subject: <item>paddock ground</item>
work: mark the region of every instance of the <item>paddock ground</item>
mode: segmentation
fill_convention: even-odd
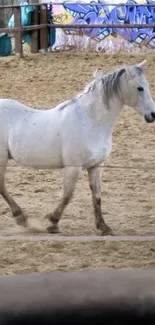
[[[134,169],[105,169],[102,178],[102,205],[106,222],[112,227],[115,234],[120,235],[155,235],[155,169],[147,169],[148,166],[155,166],[155,124],[148,125],[131,109],[124,109],[113,135],[113,150],[106,164],[123,166],[143,166],[146,170]],[[28,55],[20,61],[16,57],[0,58],[0,98],[12,98],[34,107],[49,108],[71,97],[78,91],[90,80],[93,73],[98,66],[106,70],[113,66],[128,63],[134,64],[147,58],[147,64],[145,70],[150,86],[152,95],[155,100],[155,55],[147,54],[142,55],[125,54],[109,55],[93,53],[85,53],[81,54],[75,53],[53,53],[49,54]],[[155,266],[155,253],[154,242],[134,243],[123,242],[111,243],[99,242],[87,243],[67,242],[63,243],[39,242],[23,242],[17,241],[0,242],[0,274],[5,274],[44,271],[63,270],[108,267],[138,267]],[[35,171],[17,166],[14,162],[9,162],[6,178],[7,188],[12,195],[32,220],[38,220],[44,229],[48,223],[44,219],[45,214],[53,211],[59,201],[62,189],[62,181],[63,173],[59,171]],[[90,192],[87,179],[87,173],[83,171],[77,185],[73,200],[66,210],[60,224],[62,235],[96,235]],[[8,207],[2,199],[0,199],[0,235],[18,234],[25,232],[15,225]]]

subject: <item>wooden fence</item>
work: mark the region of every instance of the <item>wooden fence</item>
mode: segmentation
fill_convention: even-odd
[[[50,28],[62,28],[60,29],[68,28],[73,30],[76,29],[80,29],[82,34],[83,29],[89,28],[123,28],[127,29],[136,28],[155,28],[155,24],[75,24],[71,26],[70,24],[48,24],[48,3],[42,4],[35,3],[37,4],[33,4],[35,8],[34,12],[32,14],[32,25],[27,27],[22,26],[21,17],[21,7],[25,5],[10,5],[0,6],[0,10],[8,9],[10,8],[13,10],[15,19],[15,28],[0,28],[0,33],[10,33],[15,35],[15,51],[18,56],[22,57],[23,55],[22,37],[22,33],[27,31],[31,31],[31,53],[37,53],[41,49],[48,49],[48,33]],[[155,4],[147,4],[147,6],[155,7]],[[137,4],[132,4],[133,7],[136,6],[140,6]],[[27,5],[32,6],[32,3]],[[124,4],[127,6],[131,4]],[[143,4],[140,5],[143,6]]]

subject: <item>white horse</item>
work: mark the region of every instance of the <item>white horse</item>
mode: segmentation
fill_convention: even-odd
[[[151,96],[148,84],[141,67],[144,63],[143,61],[140,65],[121,67],[107,74],[99,73],[94,75],[94,80],[87,85],[83,92],[82,92],[72,99],[65,102],[50,110],[38,110],[27,107],[16,101],[8,99],[0,99],[0,193],[9,205],[16,220],[17,224],[27,226],[27,218],[17,204],[8,193],[6,189],[4,180],[7,163],[9,158],[14,159],[18,164],[29,167],[38,168],[64,168],[64,184],[63,195],[60,203],[54,212],[46,216],[52,224],[48,227],[48,231],[52,233],[59,231],[58,224],[64,210],[72,197],[79,174],[82,169],[87,169],[92,196],[95,218],[96,227],[103,233],[110,233],[110,229],[106,224],[103,218],[101,208],[100,171],[100,166],[110,154],[112,143],[112,133],[120,114],[122,107],[126,105],[133,107],[149,124],[155,120],[155,105]]]

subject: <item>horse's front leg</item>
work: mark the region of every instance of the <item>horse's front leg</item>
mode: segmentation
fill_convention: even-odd
[[[92,195],[93,206],[94,208],[95,220],[96,228],[99,230],[101,230],[102,234],[107,234],[111,233],[111,229],[107,226],[102,216],[101,201],[101,194],[100,175],[100,169],[99,165],[88,170],[89,183]]]
[[[64,210],[70,201],[72,197],[80,171],[81,171],[81,167],[66,167],[65,169],[64,178],[63,191],[63,195],[60,203],[54,212],[47,215],[46,217],[52,224],[52,226],[50,226],[47,228],[48,232],[53,233],[58,233],[59,231],[58,223],[59,223],[61,217]]]

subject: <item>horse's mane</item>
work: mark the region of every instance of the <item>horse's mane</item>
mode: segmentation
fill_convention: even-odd
[[[93,81],[89,82],[85,87],[83,91],[79,93],[73,98],[67,102],[62,107],[62,109],[70,103],[74,103],[85,95],[94,92],[97,85],[97,84],[101,84],[103,88],[103,95],[105,99],[105,102],[108,104],[110,98],[114,95],[119,95],[121,89],[120,78],[122,74],[126,71],[128,75],[131,74],[131,70],[133,78],[134,76],[138,71],[138,73],[142,73],[142,69],[137,67],[125,66],[121,66],[107,73],[103,74],[100,76],[95,77]]]
[[[102,81],[104,94],[108,102],[113,95],[119,96],[121,89],[120,77],[121,77],[124,72],[126,72],[126,78],[127,76],[130,78],[135,78],[134,77],[137,73],[139,74],[143,73],[143,70],[139,67],[131,66],[123,65],[125,66],[118,67],[114,70],[105,74],[100,77],[101,81]]]
[[[94,89],[96,81],[97,80],[95,80],[91,81],[89,84],[88,83],[85,87],[83,91],[79,93],[71,99],[68,100],[63,103],[59,104],[57,107],[61,110],[63,110],[66,106],[67,108],[68,104],[74,103],[85,94],[89,93],[90,92]]]
[[[82,92],[81,92],[74,97],[73,101],[77,100],[82,97],[83,97],[83,95],[91,93],[94,91],[98,84],[101,84],[103,91],[103,95],[106,99],[107,102],[111,97],[113,94],[117,95],[120,89],[120,77],[125,70],[127,70],[127,68],[123,67],[123,68],[121,67],[107,73],[103,74],[99,77],[97,77],[92,81],[87,84]]]

